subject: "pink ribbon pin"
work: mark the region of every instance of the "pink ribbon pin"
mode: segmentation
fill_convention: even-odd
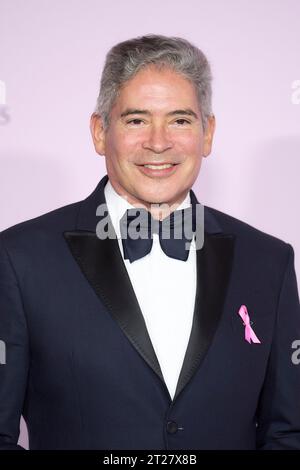
[[[250,318],[247,309],[246,305],[242,305],[239,310],[239,314],[243,321],[243,323],[245,327],[245,340],[249,342],[251,345],[251,341],[254,343],[261,343],[261,342],[257,337],[254,331],[251,326]]]

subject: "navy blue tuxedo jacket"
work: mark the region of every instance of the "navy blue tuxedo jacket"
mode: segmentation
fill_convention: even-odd
[[[137,300],[120,252],[117,239],[99,240],[95,231],[99,218],[96,214],[97,205],[105,202],[104,189],[107,179],[105,175],[92,194],[85,199],[9,228],[0,233],[0,339],[6,346],[6,363],[0,365],[0,449],[17,449],[21,413],[27,422],[30,449],[163,449],[167,450],[194,449],[300,449],[300,366],[292,362],[293,342],[300,338],[300,312],[294,264],[294,251],[290,245],[224,213],[205,206],[205,235],[203,248],[197,251],[197,288],[192,329],[174,399],[170,397]],[[252,327],[262,344],[249,343],[244,339],[245,327],[238,313],[240,305],[246,305],[252,321]]]

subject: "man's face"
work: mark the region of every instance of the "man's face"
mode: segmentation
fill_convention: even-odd
[[[191,82],[170,69],[164,68],[160,70],[153,66],[147,66],[124,85],[111,111],[109,128],[104,132],[101,118],[93,115],[91,119],[91,129],[96,150],[100,155],[105,155],[107,171],[111,184],[117,192],[135,206],[162,203],[176,206],[181,203],[197,178],[201,165],[202,157],[210,154],[214,125],[214,117],[209,118],[205,134],[202,126],[201,115],[195,90]],[[169,167],[160,168],[161,164]]]

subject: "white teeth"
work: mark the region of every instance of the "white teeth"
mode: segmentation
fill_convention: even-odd
[[[143,165],[146,167],[152,169],[157,169],[159,170],[169,168],[173,166],[172,164],[155,165],[145,164],[147,165]]]

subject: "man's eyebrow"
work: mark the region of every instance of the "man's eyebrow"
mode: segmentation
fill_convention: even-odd
[[[176,114],[181,115],[191,116],[194,117],[196,119],[198,119],[198,115],[191,109],[190,108],[186,109],[180,109],[172,111],[167,114],[169,116],[178,115]]]
[[[148,115],[152,114],[147,110],[140,109],[128,108],[127,108],[126,110],[121,113],[121,117],[125,117],[132,114],[144,114]]]
[[[193,109],[188,108],[186,109],[178,109],[167,113],[167,116],[182,115],[195,117],[193,118],[197,119],[199,118],[197,114],[192,110]],[[121,117],[125,117],[129,115],[151,115],[151,112],[148,110],[141,109],[127,108],[126,110],[121,113]]]

